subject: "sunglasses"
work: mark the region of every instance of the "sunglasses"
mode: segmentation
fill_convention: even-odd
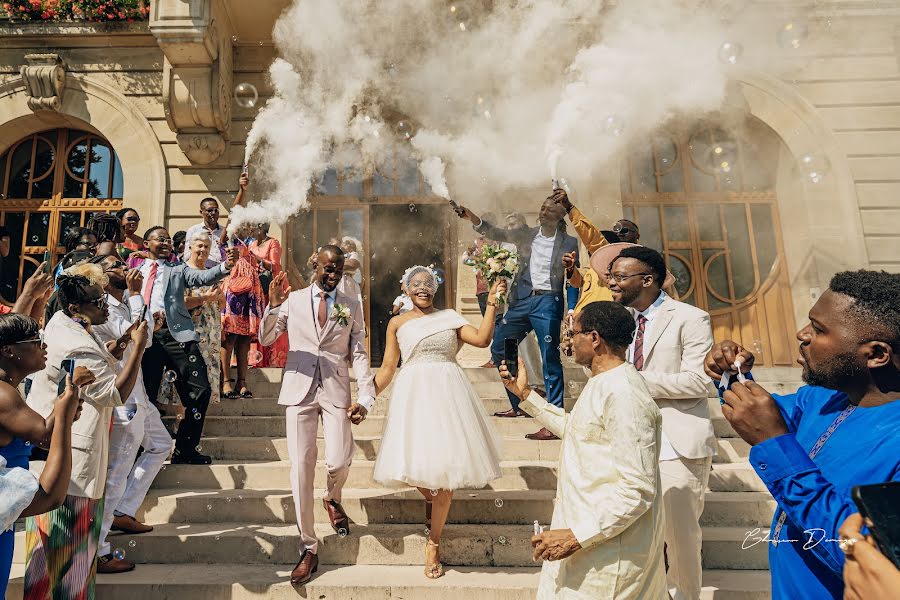
[[[30,344],[43,344],[43,333],[39,331],[38,337],[14,342],[10,342],[4,345]]]
[[[98,309],[105,309],[108,305],[108,301],[105,295],[100,297],[92,300],[88,300],[83,303],[85,304],[89,304],[94,306]]]
[[[138,217],[129,217],[125,219],[125,222],[134,223],[138,223],[140,222],[140,218]]]

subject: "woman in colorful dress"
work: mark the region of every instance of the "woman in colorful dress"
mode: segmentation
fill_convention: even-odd
[[[123,208],[115,213],[121,222],[124,233],[124,239],[118,246],[117,250],[120,257],[123,261],[127,261],[129,255],[133,252],[139,252],[144,250],[143,239],[137,232],[140,224],[140,217],[137,211],[132,208]]]
[[[268,304],[269,286],[273,278],[282,271],[282,247],[278,240],[268,236],[269,228],[269,223],[261,223],[256,226],[255,239],[249,246],[250,250],[258,259],[260,271],[260,279],[264,295],[264,306]],[[271,367],[284,368],[288,350],[288,340],[285,332],[271,346],[259,346],[257,353],[251,349],[249,362],[251,367]],[[286,291],[289,286],[285,280],[284,287]]]
[[[224,375],[223,395],[227,398],[252,398],[253,394],[247,386],[246,381],[250,348],[252,342],[256,337],[265,306],[264,297],[259,275],[259,261],[256,256],[242,240],[243,236],[239,235],[234,242],[240,253],[240,257],[225,281],[225,305],[222,315],[222,328],[225,336],[221,354],[222,371]],[[236,357],[237,377],[236,381],[230,378],[232,355]]]

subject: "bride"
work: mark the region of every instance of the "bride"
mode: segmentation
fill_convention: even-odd
[[[501,280],[492,287],[483,321],[477,330],[455,310],[438,310],[432,305],[439,283],[430,267],[416,266],[406,270],[402,283],[414,306],[413,310],[392,319],[388,324],[386,349],[382,365],[375,377],[376,390],[380,393],[389,385],[397,370],[398,360],[402,354],[403,364],[393,389],[381,445],[374,471],[375,479],[386,486],[415,486],[426,500],[426,524],[429,536],[426,546],[425,575],[433,580],[444,574],[439,555],[439,542],[448,515],[454,489],[480,488],[501,476],[499,441],[487,417],[480,399],[455,357],[464,342],[483,349],[491,343],[497,307],[497,295],[506,291],[506,284]]]

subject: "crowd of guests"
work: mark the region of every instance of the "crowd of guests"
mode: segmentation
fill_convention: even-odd
[[[888,598],[899,589],[900,572],[869,538],[850,494],[853,486],[900,480],[900,275],[866,270],[838,273],[810,311],[808,324],[796,334],[805,385],[792,395],[771,394],[751,379],[755,355],[732,340],[715,343],[708,313],[678,300],[662,254],[639,244],[638,225],[623,219],[606,232],[597,229],[560,189],[541,204],[536,228],[515,214],[504,221],[459,207],[478,235],[473,254],[484,243],[512,243],[521,255],[520,269],[508,285],[507,307],[499,316],[498,283],[483,298],[484,323],[477,331],[455,315],[441,315],[400,332],[400,325],[432,313],[438,277],[425,266],[406,273],[385,365],[373,379],[360,357],[357,376],[366,380],[368,396],[335,412],[341,434],[329,451],[353,454],[344,413],[355,425],[393,378],[404,347],[415,359],[413,334],[424,340],[436,331],[460,331],[423,351],[452,360],[459,340],[490,349],[511,403],[499,418],[534,418],[542,427],[528,439],[561,441],[557,494],[550,528],[533,536],[534,559],[543,561],[538,598],[700,598],[702,582],[700,518],[716,445],[707,399],[711,383],[719,385],[723,416],[751,447],[750,464],[778,504],[768,542],[773,598]],[[252,397],[246,370],[252,365],[285,366],[289,311],[276,310],[290,298],[279,245],[262,224],[229,236],[215,199],[205,198],[199,207],[203,221],[180,235],[154,225],[139,236],[140,217],[134,209],[99,215],[65,235],[66,254],[52,273],[42,264],[26,282],[13,306],[0,306],[0,570],[9,575],[15,537],[9,526],[26,516],[26,598],[93,597],[95,572],[121,573],[136,566],[110,550],[108,532],[144,533],[153,529],[135,518],[151,484],[170,454],[172,464],[211,464],[199,447],[207,408],[222,398]],[[351,346],[362,357],[359,241],[347,237],[323,247],[311,260],[309,318],[322,332],[341,317],[336,297],[353,301]],[[442,576],[438,545],[456,484],[413,478],[425,498],[429,533],[425,575]],[[378,480],[411,482],[412,473],[390,471],[417,452],[399,437],[386,440],[375,471]],[[306,546],[291,581],[306,582],[318,565],[312,513],[306,501],[297,521]],[[480,483],[499,476],[499,451],[483,418],[484,453],[465,444],[445,459],[482,456]],[[560,352],[571,355],[591,376],[570,413],[563,409],[565,383]],[[325,504],[334,527],[350,529],[338,497],[350,458],[334,461]],[[540,357],[507,365],[506,340],[521,342],[533,332]],[[407,383],[410,410],[420,388],[413,375],[431,375],[431,355],[397,378]],[[302,405],[288,405],[308,434],[304,443],[315,449],[317,420]],[[165,429],[159,408],[177,397],[177,432]],[[27,473],[28,458],[40,447],[46,463],[39,480]],[[295,499],[312,495],[311,470],[304,485],[292,469]],[[472,390],[451,396],[460,411],[478,405]],[[588,252],[590,266],[580,267],[579,240],[567,233],[567,218]],[[445,474],[422,457],[414,466],[430,477]],[[396,411],[388,415],[403,430],[415,426]],[[240,204],[249,181],[244,174],[235,203]]]
[[[809,324],[797,333],[804,385],[795,395],[773,395],[752,381],[753,353],[730,340],[714,343],[709,313],[679,301],[663,255],[640,244],[637,224],[621,219],[608,231],[598,230],[559,189],[540,206],[538,228],[521,222],[501,228],[492,214],[479,216],[462,206],[459,217],[470,220],[478,237],[464,261],[486,243],[514,242],[521,256],[506,312],[495,328],[491,352],[510,397],[511,409],[494,414],[503,418],[534,418],[544,427],[529,439],[562,439],[556,502],[550,530],[534,533],[534,558],[544,560],[538,598],[700,598],[702,582],[700,515],[717,445],[707,403],[711,383],[719,384],[723,414],[740,437],[751,445],[750,463],[779,505],[768,537],[773,598],[896,598],[900,572],[864,532],[851,495],[853,486],[900,480],[900,311],[900,275],[865,270],[839,273],[809,313]],[[546,397],[538,392],[521,357],[516,375],[503,359],[506,339],[522,341],[531,329],[539,333]],[[559,351],[568,353],[592,376],[570,414],[562,409],[563,382]],[[567,216],[589,254],[590,268],[579,269],[575,240],[565,232]],[[563,292],[575,288],[579,294],[566,318]]]
[[[27,516],[25,592],[27,598],[93,597],[94,574],[131,571],[136,565],[113,552],[107,537],[112,530],[140,535],[153,529],[135,518],[151,484],[168,459],[173,464],[211,464],[211,458],[201,453],[200,441],[208,405],[222,398],[253,397],[247,385],[248,361],[273,277],[282,272],[280,245],[264,223],[243,228],[229,239],[226,224],[219,224],[218,201],[206,197],[199,206],[203,222],[172,237],[163,226],[152,226],[139,235],[141,217],[129,207],[112,214],[95,214],[84,227],[71,228],[64,236],[65,254],[52,270],[44,263],[27,279],[13,305],[0,304],[0,485],[3,533],[0,537],[0,569],[8,579],[14,546],[13,520]],[[268,346],[260,346],[254,366],[284,366],[288,341],[281,337]],[[39,481],[27,473],[29,458],[46,460]],[[171,430],[164,424],[160,410],[177,415]],[[235,204],[239,204],[249,180],[244,175]]]

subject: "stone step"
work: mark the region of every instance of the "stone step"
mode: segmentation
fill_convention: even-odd
[[[234,461],[243,460],[257,461],[272,460],[289,460],[287,438],[261,439],[257,437],[225,437],[205,437],[200,445],[201,451],[218,460]],[[545,441],[528,440],[522,437],[507,437],[501,440],[504,460],[558,460],[561,447],[561,440]],[[713,459],[717,463],[739,462],[746,460],[751,446],[739,438],[725,438],[717,440],[719,454]],[[381,440],[380,436],[354,436],[355,451],[354,460],[375,460],[380,448]],[[324,456],[325,442],[320,436],[317,440],[318,456]]]
[[[291,524],[296,522],[293,499],[290,490],[210,490],[188,491],[162,489],[151,491],[137,516],[141,520],[150,524],[177,523],[253,522],[263,524],[282,523]],[[455,494],[448,522],[459,524],[533,524],[534,519],[548,524],[552,516],[555,490],[506,490],[459,491]],[[365,524],[418,524],[424,522],[424,502],[417,490],[369,489],[345,489],[341,503],[353,523]],[[712,526],[765,526],[770,523],[776,504],[767,492],[707,492],[701,524]],[[317,523],[328,523],[328,516],[321,502],[316,500],[315,507]],[[313,496],[318,500],[324,494],[318,489]]]
[[[157,489],[203,490],[216,489],[254,489],[259,490],[282,489],[288,484],[290,465],[289,461],[246,462],[217,461],[211,465],[165,465],[154,482],[153,487]],[[539,489],[555,489],[557,461],[533,461],[501,461],[502,476],[490,484],[487,489],[508,490]],[[763,491],[767,489],[747,462],[714,464],[710,475],[709,486],[712,491],[725,492]],[[381,487],[373,478],[374,461],[358,460],[352,462],[346,488],[376,488]],[[324,487],[326,478],[325,461],[319,461],[316,468],[315,483],[316,487]]]
[[[113,549],[122,549],[129,560],[139,563],[166,564],[217,564],[230,562],[264,565],[290,564],[298,558],[299,534],[296,525],[273,525],[240,523],[223,523],[159,524],[151,532],[139,535],[120,534],[110,539]],[[327,524],[316,524],[316,534],[319,539],[319,559],[325,565],[420,565],[423,561],[426,537],[423,526],[407,524],[371,525],[353,524],[349,535],[341,537]],[[533,567],[530,539],[533,534],[533,525],[449,524],[444,529],[441,545],[443,563],[452,566],[485,567]],[[767,569],[767,544],[746,541],[753,528],[729,527],[704,527],[703,532],[703,562],[706,569]],[[16,532],[16,563],[24,560],[24,532]]]
[[[98,575],[95,600],[158,600],[162,598],[182,598],[196,600],[296,600],[298,596],[328,600],[534,600],[540,569],[533,566],[518,568],[447,568],[445,577],[427,581],[420,566],[320,566],[316,575],[300,592],[287,581],[296,561],[292,562],[264,567],[240,564],[196,565],[144,564],[128,575]],[[704,571],[701,600],[767,600],[771,597],[768,571]],[[22,600],[24,565],[13,565],[7,596],[8,600]]]
[[[207,489],[254,489],[258,490],[283,489],[289,482],[290,463],[286,461],[256,462],[232,462],[220,461],[210,465],[165,465],[153,483],[153,488],[186,490]],[[556,461],[505,461],[501,463],[502,476],[489,485],[489,489],[517,490],[530,489],[556,489]],[[374,488],[381,487],[373,478],[374,461],[353,461],[345,488]],[[326,480],[326,468],[323,460],[316,465],[315,487],[324,488]]]

